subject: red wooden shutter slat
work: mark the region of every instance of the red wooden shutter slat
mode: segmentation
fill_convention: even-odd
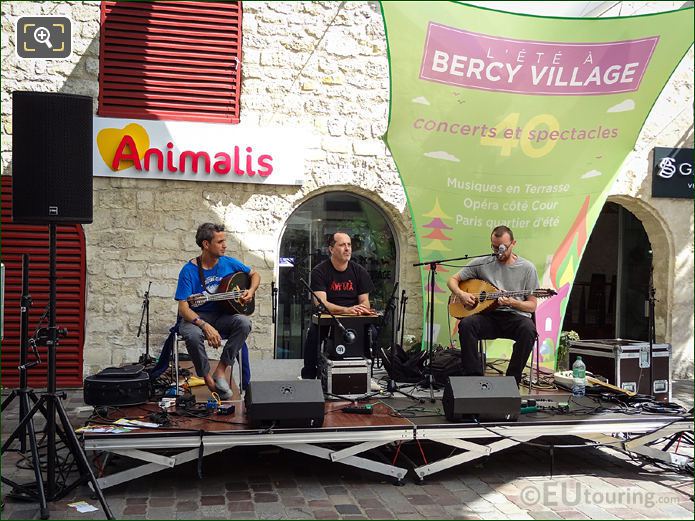
[[[128,44],[140,46],[146,45],[148,47],[168,47],[176,44],[186,48],[196,48],[199,46],[205,46],[219,48],[220,41],[224,41],[228,42],[230,46],[238,44],[238,39],[233,35],[219,35],[214,39],[205,38],[203,35],[193,39],[188,36],[173,35],[169,32],[162,31],[157,34],[151,34],[148,32],[141,32],[133,31],[129,25],[123,24],[115,24],[110,27],[109,33],[111,42],[115,44]]]
[[[29,311],[29,335],[33,334],[49,301],[49,280],[48,225],[28,225],[12,223],[12,176],[1,176],[1,220],[2,260],[6,267],[4,338],[2,344],[2,357],[0,361],[0,369],[3,387],[10,388],[19,386],[19,374],[17,369],[20,353],[20,304],[22,289],[22,253],[30,254],[29,288],[32,299],[32,306]],[[68,329],[68,336],[60,339],[57,351],[57,384],[61,387],[81,387],[83,382],[83,360],[85,309],[85,250],[84,237],[81,225],[57,225],[56,272],[56,322],[59,327]],[[47,349],[41,345],[38,349],[44,363],[28,371],[30,386],[38,388],[47,386]],[[29,361],[34,360],[30,352]],[[45,319],[42,326],[48,326]]]
[[[241,51],[241,2],[124,2],[102,1],[99,116],[238,123]]]
[[[101,116],[106,117],[141,119],[157,119],[173,121],[192,121],[207,122],[230,123],[228,114],[200,113],[183,113],[180,111],[170,111],[162,109],[158,109],[154,110],[138,108],[130,109],[114,106],[102,111]]]
[[[202,87],[204,87],[210,84],[221,83],[223,87],[228,88],[233,85],[233,81],[229,81],[230,78],[212,74],[207,74],[202,71],[198,74],[192,71],[191,74],[183,74],[180,69],[175,72],[150,70],[145,72],[134,69],[133,70],[121,69],[118,75],[112,75],[108,76],[115,79],[119,82],[126,82],[134,84],[138,81],[152,80],[156,80],[163,84],[170,84],[172,88],[189,85],[193,82]],[[177,83],[170,81],[172,79],[182,79],[187,81]]]

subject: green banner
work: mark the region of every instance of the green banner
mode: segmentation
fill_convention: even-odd
[[[489,253],[491,228],[503,224],[511,227],[518,243],[515,251],[535,264],[541,287],[557,290],[557,297],[540,301],[536,314],[540,343],[539,355],[542,365],[554,366],[556,345],[569,295],[588,238],[622,162],[633,147],[651,107],[693,41],[693,8],[651,15],[617,18],[579,19],[545,18],[504,13],[451,2],[382,2],[389,54],[391,83],[389,127],[385,138],[394,158],[407,194],[421,261]],[[457,345],[456,319],[448,317],[446,281],[458,268],[438,267],[435,294],[434,342],[447,346],[452,338]],[[491,355],[508,351],[508,341],[497,341]],[[423,295],[427,301],[427,271],[422,269]]]

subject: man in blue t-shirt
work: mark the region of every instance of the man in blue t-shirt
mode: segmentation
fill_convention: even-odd
[[[251,329],[251,321],[248,316],[241,314],[230,314],[224,301],[209,301],[193,309],[187,300],[193,294],[214,294],[222,280],[227,276],[237,272],[249,274],[249,288],[243,292],[237,301],[242,305],[251,301],[260,283],[260,275],[235,258],[225,256],[226,246],[225,226],[211,223],[201,224],[196,233],[196,243],[201,249],[201,255],[195,259],[188,261],[180,271],[175,298],[178,302],[178,314],[182,318],[179,328],[179,332],[185,341],[188,352],[194,364],[198,376],[202,377],[210,390],[219,394],[221,399],[230,399],[232,395],[225,373],[227,368],[233,366],[234,360],[244,344]],[[227,339],[214,374],[210,375],[210,366],[204,344],[205,339],[215,350],[221,346],[223,337]]]
[[[474,314],[462,319],[459,324],[459,336],[461,347],[461,356],[464,375],[484,375],[484,368],[477,355],[477,344],[480,339],[506,338],[514,340],[513,352],[505,375],[515,377],[518,384],[521,380],[523,370],[532,351],[537,334],[535,324],[531,318],[536,309],[537,299],[533,294],[522,296],[511,296],[498,298],[498,307],[492,311]],[[516,244],[512,230],[505,226],[499,226],[492,230],[491,237],[492,256],[475,259],[448,280],[447,284],[453,296],[467,307],[472,308],[477,304],[477,296],[463,291],[459,288],[459,282],[471,279],[481,279],[504,291],[530,292],[538,288],[538,277],[534,264],[512,252]]]

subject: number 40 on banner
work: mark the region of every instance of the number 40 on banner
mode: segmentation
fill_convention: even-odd
[[[533,158],[543,157],[552,151],[557,142],[553,140],[546,140],[545,144],[539,147],[534,146],[530,138],[538,127],[547,127],[547,133],[560,130],[559,123],[555,117],[549,114],[540,114],[531,118],[523,128],[519,127],[519,119],[520,113],[511,113],[495,126],[498,131],[495,137],[481,137],[480,144],[485,146],[500,147],[500,156],[510,156],[513,148],[520,146],[523,153],[527,156]]]

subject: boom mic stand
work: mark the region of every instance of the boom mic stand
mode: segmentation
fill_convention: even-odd
[[[306,288],[318,304],[317,307],[319,315],[325,312],[330,315],[332,319],[336,324],[343,334],[346,343],[353,343],[355,340],[355,334],[353,331],[346,329],[340,320],[330,311],[326,305],[315,293],[304,279],[300,277],[300,281]],[[320,350],[320,333],[319,336],[319,344],[318,346]]]
[[[39,343],[46,346],[48,351],[48,380],[47,391],[20,422],[16,430],[5,442],[0,452],[4,453],[22,430],[29,425],[29,431],[33,430],[33,416],[40,411],[46,418],[47,455],[46,470],[46,488],[44,489],[41,464],[37,454],[33,455],[36,479],[36,492],[30,486],[17,484],[2,476],[2,481],[30,497],[39,499],[41,509],[41,517],[46,520],[49,516],[45,501],[53,501],[61,498],[69,491],[79,485],[88,481],[99,500],[107,518],[114,519],[110,509],[70,422],[61,400],[65,398],[65,393],[56,391],[57,348],[60,337],[67,335],[67,330],[56,327],[56,256],[57,244],[56,223],[50,222],[49,227],[49,300],[48,328],[39,329]],[[80,476],[74,483],[57,485],[58,456],[56,442],[56,435],[63,439],[70,453],[79,466]],[[56,428],[56,412],[60,419],[63,428]]]
[[[156,360],[150,356],[149,351],[150,329],[150,318],[149,313],[150,305],[149,294],[152,282],[150,280],[144,296],[142,307],[141,319],[136,337],[140,338],[141,333],[144,320],[145,324],[145,354],[140,357],[139,363],[147,365]]]
[[[429,388],[431,404],[435,402],[434,395],[434,383],[431,369],[433,358],[434,326],[434,298],[437,266],[444,263],[470,259],[495,256],[497,254],[485,254],[473,256],[466,255],[456,258],[434,260],[413,264],[413,267],[429,266],[428,283],[428,313],[429,317],[428,326],[428,347],[428,367],[425,371],[424,379],[416,385],[426,383]]]

